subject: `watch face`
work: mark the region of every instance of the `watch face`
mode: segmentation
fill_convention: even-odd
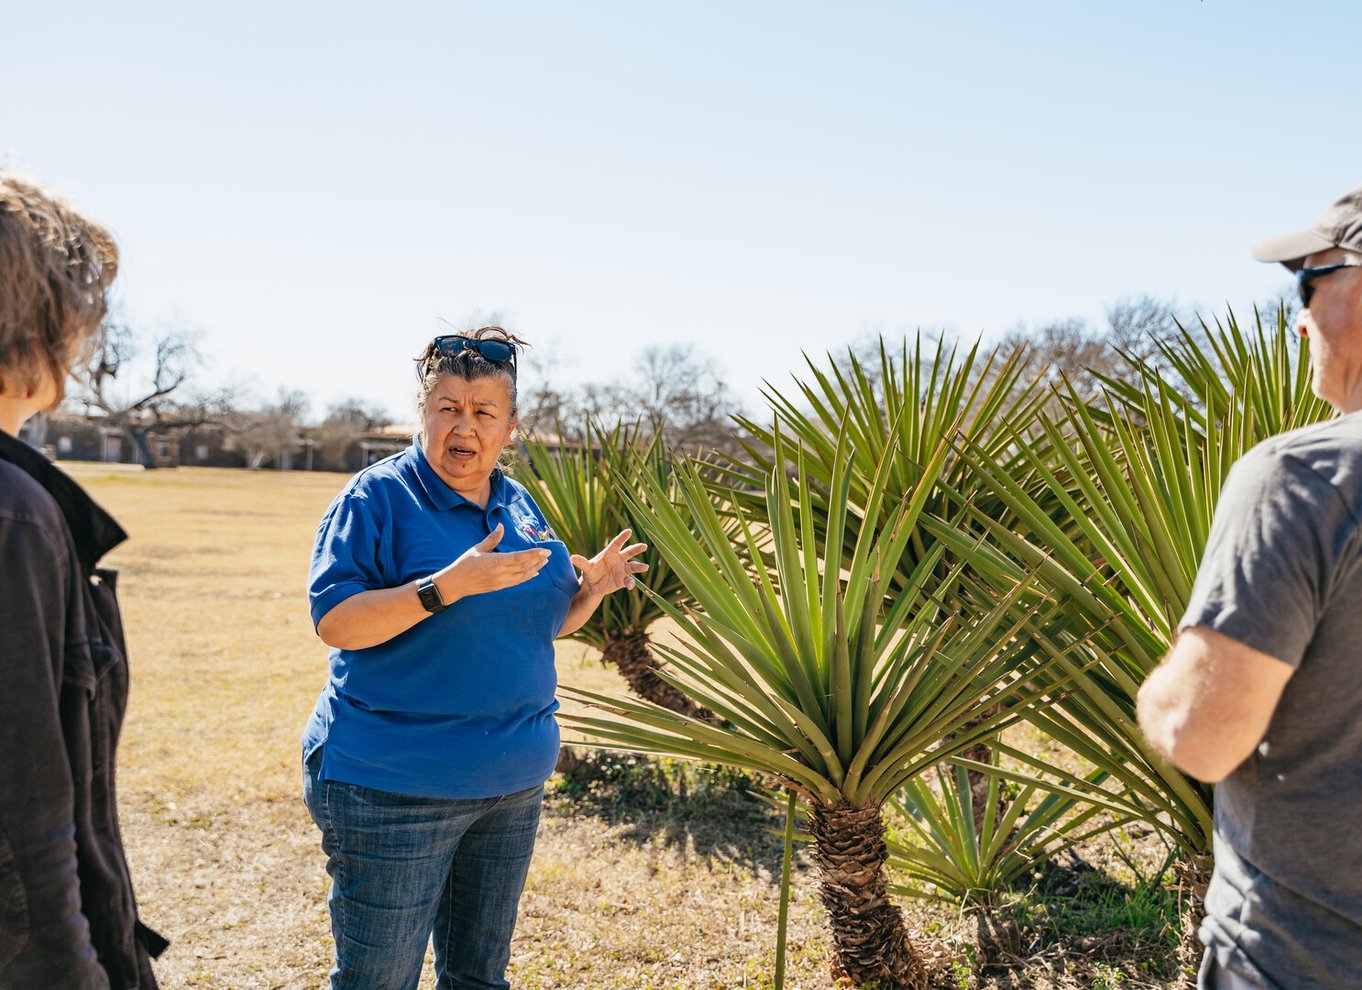
[[[438,613],[446,607],[438,589],[431,580],[428,578],[419,582],[417,586],[418,597],[423,607],[430,613]]]

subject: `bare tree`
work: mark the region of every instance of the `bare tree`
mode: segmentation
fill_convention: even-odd
[[[572,400],[569,393],[542,381],[533,389],[520,394],[520,423],[523,430],[542,434],[560,429],[560,425],[573,421],[570,406]]]
[[[269,461],[281,459],[285,454],[297,450],[300,444],[299,421],[305,414],[309,402],[303,392],[280,389],[278,402],[258,410],[231,412],[226,419],[228,434],[227,446],[243,453],[248,469],[257,470]]]
[[[665,348],[651,346],[643,352],[640,364],[641,380],[634,390],[640,412],[656,433],[663,433],[673,448],[685,448],[693,451],[720,446],[734,433],[729,418],[736,403],[714,360],[697,353],[692,345],[673,345]]]
[[[1160,365],[1160,344],[1170,344],[1187,333],[1196,338],[1201,332],[1200,322],[1173,300],[1142,294],[1121,298],[1107,308],[1105,328],[1098,328],[1082,318],[1072,317],[1053,321],[1034,328],[1019,323],[1003,337],[998,346],[1004,354],[1025,348],[1025,359],[1032,373],[1051,383],[1066,379],[1083,396],[1093,397],[1102,389],[1100,377],[1133,382],[1138,378],[1133,361]]]
[[[1115,371],[1119,358],[1109,341],[1082,318],[1072,317],[1049,322],[1033,329],[1020,323],[1007,333],[998,344],[999,351],[1005,354],[1024,349],[1026,365],[1033,376],[1051,383],[1057,383],[1063,378],[1072,383],[1081,394],[1094,394],[1097,388],[1097,381],[1092,372],[1109,374]]]
[[[911,347],[918,341],[935,344],[943,336],[944,330],[924,330],[920,328],[912,331],[865,332],[848,344],[828,352],[828,362],[844,374],[850,375],[854,365],[879,394],[885,369],[883,358],[887,357],[894,366],[898,365],[904,344]]]
[[[736,428],[731,418],[738,405],[716,364],[687,344],[645,349],[634,364],[640,371],[633,380],[608,384],[593,382],[564,390],[543,382],[521,397],[522,420],[527,428],[541,433],[552,431],[569,440],[583,440],[586,421],[609,423],[620,421],[642,421],[647,435],[662,434],[670,447],[697,451],[735,447]]]
[[[1189,315],[1183,312],[1173,300],[1159,298],[1147,293],[1121,298],[1107,308],[1108,338],[1113,345],[1140,358],[1150,358],[1155,352],[1154,342],[1171,342],[1180,335],[1183,327],[1189,320]]]
[[[107,425],[121,428],[133,443],[140,462],[147,468],[155,467],[148,440],[148,433],[169,433],[218,420],[231,403],[230,389],[209,395],[189,392],[187,386],[201,361],[195,333],[177,329],[157,334],[139,333],[122,320],[111,318],[104,325],[101,341],[86,366],[78,371],[78,390],[72,397],[89,412],[101,413]],[[150,348],[151,354],[148,375],[131,380],[136,357]]]
[[[390,424],[391,419],[386,410],[357,398],[350,398],[331,404],[317,432],[318,451],[324,464],[332,466],[348,467],[345,463],[346,453],[354,442],[365,434],[382,428]]]

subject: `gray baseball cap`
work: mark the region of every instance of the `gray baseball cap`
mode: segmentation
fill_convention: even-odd
[[[1337,247],[1362,253],[1362,186],[1344,195],[1325,211],[1313,227],[1257,242],[1251,249],[1253,258],[1265,262],[1279,262],[1292,271],[1300,271],[1307,256]]]

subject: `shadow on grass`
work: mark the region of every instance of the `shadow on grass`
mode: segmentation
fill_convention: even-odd
[[[1178,893],[1157,879],[1131,884],[1121,883],[1070,853],[1038,866],[1025,885],[1002,896],[994,910],[979,917],[982,938],[985,926],[1008,932],[1009,950],[981,962],[981,985],[990,988],[1022,988],[1059,975],[1084,987],[1164,987],[1176,974],[1180,934]]]
[[[669,847],[693,849],[699,855],[721,859],[778,875],[781,866],[783,816],[763,795],[762,784],[752,776],[722,767],[602,750],[588,752],[571,772],[555,774],[548,784],[549,809],[563,814],[591,816],[616,826],[615,837],[644,846],[660,841]]]
[[[1070,852],[1036,867],[1015,889],[999,894],[990,911],[967,910],[955,920],[924,926],[927,937],[941,934],[973,915],[974,941],[959,958],[952,985],[987,990],[1035,990],[1062,987],[1088,987],[1094,990],[1145,990],[1175,986],[1179,932],[1177,893],[1156,878],[1124,884]],[[642,846],[660,843],[778,876],[781,863],[783,812],[766,797],[760,779],[724,768],[608,751],[591,751],[573,771],[550,778],[547,812],[565,817],[590,816],[614,826],[613,837]],[[796,869],[806,871],[797,856]]]

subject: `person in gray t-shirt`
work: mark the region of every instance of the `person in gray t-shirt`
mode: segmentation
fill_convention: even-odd
[[[1146,736],[1175,766],[1203,781],[1216,782],[1214,866],[1200,938],[1207,948],[1199,979],[1201,990],[1245,986],[1283,990],[1362,987],[1362,516],[1362,269],[1362,194],[1362,187],[1338,200],[1313,228],[1256,244],[1253,256],[1297,271],[1303,307],[1296,330],[1309,339],[1314,391],[1343,415],[1331,421],[1285,433],[1259,444],[1235,465],[1222,492],[1205,552],[1175,646],[1139,691],[1138,715]]]

